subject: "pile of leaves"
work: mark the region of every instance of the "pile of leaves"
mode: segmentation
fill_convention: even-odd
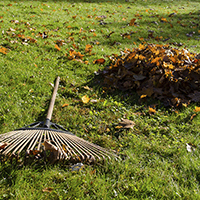
[[[168,46],[170,45],[150,44],[140,44],[138,48],[134,48],[133,50],[127,49],[122,52],[120,56],[114,55],[110,58],[111,62],[102,72],[104,79],[104,83],[110,87],[125,90],[130,90],[135,89],[140,96],[140,98],[151,97],[161,100],[165,106],[171,106],[175,107],[184,105],[185,107],[192,102],[200,102],[200,54],[192,53],[185,49],[179,49]]]

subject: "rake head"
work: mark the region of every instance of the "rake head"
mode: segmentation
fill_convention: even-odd
[[[78,137],[70,132],[68,132],[61,130],[45,128],[23,128],[13,131],[0,135],[0,153],[4,155],[19,155],[25,149],[27,155],[37,155],[49,150],[51,153],[51,161],[63,159],[70,160],[88,161],[93,162],[97,160],[105,160],[105,158],[118,157],[114,153],[103,148]]]
[[[0,154],[5,155],[20,155],[24,150],[26,153],[26,155],[36,155],[40,157],[45,157],[47,151],[51,151],[49,158],[52,162],[58,160],[73,160],[86,161],[93,162],[107,159],[115,158],[119,157],[112,151],[103,148],[97,145],[80,138],[68,131],[61,126],[50,121],[51,119],[52,113],[59,82],[59,78],[58,76],[56,83],[50,104],[47,116],[46,121],[42,122],[36,122],[22,128],[6,133],[0,135]]]

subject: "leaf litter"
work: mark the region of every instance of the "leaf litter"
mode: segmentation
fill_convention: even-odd
[[[101,73],[103,76],[103,83],[108,86],[114,88],[126,91],[127,90],[136,90],[138,94],[141,98],[150,97],[161,100],[165,106],[175,107],[186,106],[193,102],[200,102],[200,63],[199,54],[189,52],[187,49],[179,49],[168,45],[154,44],[140,44],[138,48],[131,49],[126,49],[120,53],[122,55],[112,55],[110,58],[110,63]]]

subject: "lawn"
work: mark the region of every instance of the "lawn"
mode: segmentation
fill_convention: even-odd
[[[112,58],[122,54],[128,49],[138,48],[142,44],[150,44],[169,45],[174,48],[187,50],[196,54],[200,53],[200,5],[197,0],[163,1],[159,0],[99,1],[73,1],[69,0],[45,1],[36,0],[28,1],[11,1],[5,0],[0,2],[0,69],[0,133],[5,133],[24,126],[36,121],[40,121],[45,119],[53,89],[52,85],[58,75],[61,79],[53,112],[52,121],[62,126],[79,137],[106,148],[114,150],[122,157],[120,161],[110,160],[93,164],[84,163],[84,168],[78,172],[70,170],[71,164],[57,163],[53,165],[46,162],[35,162],[25,165],[21,159],[10,161],[1,159],[0,170],[0,199],[105,199],[199,199],[200,171],[200,141],[199,137],[200,129],[199,102],[193,102],[176,107],[165,107],[162,101],[148,97],[142,98],[134,88],[127,90],[119,90],[111,86],[106,86],[101,72],[111,63]],[[136,124],[128,129],[118,126],[121,118],[131,120]]]

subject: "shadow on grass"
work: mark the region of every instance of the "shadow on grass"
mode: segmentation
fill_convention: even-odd
[[[156,99],[155,99],[148,97],[144,99],[141,99],[134,88],[129,90],[120,90],[104,84],[103,79],[104,79],[102,75],[101,74],[99,75],[91,75],[88,79],[89,81],[84,85],[87,85],[97,91],[98,91],[98,94],[100,94],[100,98],[102,98],[103,99],[108,97],[111,96],[114,100],[123,102],[124,103],[128,106],[131,106],[136,108],[136,110],[140,111],[144,107],[148,107],[153,105],[157,105],[157,107],[167,109],[165,108],[163,103]]]

